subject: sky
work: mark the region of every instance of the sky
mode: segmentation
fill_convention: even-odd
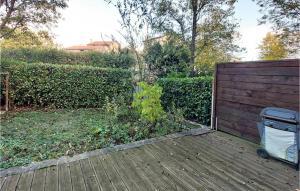
[[[55,36],[55,41],[63,47],[66,47],[74,45],[83,45],[95,40],[110,40],[112,36],[122,44],[126,44],[121,34],[120,17],[117,9],[103,0],[69,0],[69,7],[61,11],[63,19],[60,20],[57,25],[52,31]],[[235,13],[235,17],[239,22],[240,26],[238,29],[241,35],[240,40],[236,43],[247,50],[243,53],[238,55],[242,60],[254,60],[258,59],[258,47],[266,33],[271,31],[270,26],[264,25],[258,25],[257,21],[261,16],[258,10],[258,6],[251,0],[239,0],[236,6]]]

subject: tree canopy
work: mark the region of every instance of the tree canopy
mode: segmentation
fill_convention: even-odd
[[[9,37],[14,31],[14,30],[19,29],[24,31],[33,27],[37,27],[48,26],[56,23],[61,16],[59,10],[67,7],[67,0],[0,0],[0,37],[5,38]]]
[[[260,12],[264,14],[263,15],[260,20],[260,24],[269,23],[273,25],[273,29],[276,34],[282,39],[282,43],[284,43],[287,49],[291,53],[296,53],[300,48],[300,18],[299,20],[300,14],[300,0],[253,0],[256,1],[260,8]]]
[[[170,40],[162,44],[158,43],[159,42],[152,43],[146,46],[144,52],[144,58],[146,63],[147,63],[149,71],[159,77],[165,77],[172,73],[174,74],[175,73],[179,74],[183,73],[185,74],[189,71],[190,53],[187,47],[182,44],[178,43],[174,39],[170,39]]]
[[[0,41],[1,48],[9,48],[7,49],[16,48],[52,48],[56,46],[54,42],[53,41],[52,37],[49,33],[45,31],[33,32],[28,30],[26,31],[22,31],[18,29],[16,29],[12,34],[11,32],[10,36]]]
[[[149,12],[145,11],[151,24],[152,28],[156,31],[165,33],[166,32],[178,35],[185,44],[188,45],[191,53],[191,63],[193,64],[196,57],[196,49],[200,49],[203,47],[197,47],[197,41],[202,39],[204,47],[208,43],[203,41],[212,40],[220,42],[224,39],[232,39],[236,32],[238,25],[233,18],[235,0],[160,0],[156,0],[152,5]],[[147,10],[146,6],[143,10]]]
[[[259,47],[260,51],[260,58],[264,60],[274,60],[286,58],[286,57],[288,53],[287,49],[286,49],[284,44],[280,38],[274,34],[270,33],[267,33],[266,37],[263,39],[262,43]]]
[[[234,8],[235,0],[106,0],[118,8],[122,21],[122,25],[126,30],[128,34],[146,34],[146,38],[143,39],[147,41],[147,37],[151,37],[159,35],[168,36],[172,36],[178,39],[177,43],[181,44],[188,49],[190,57],[189,60],[191,71],[194,68],[195,60],[202,51],[205,51],[206,47],[214,47],[214,49],[220,49],[224,52],[226,56],[242,50],[239,46],[236,45],[235,40],[239,35],[237,31],[238,24],[234,18]],[[152,52],[161,51],[157,46],[158,50],[151,50]],[[134,38],[127,38],[131,43]]]

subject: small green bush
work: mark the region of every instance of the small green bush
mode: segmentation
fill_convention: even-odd
[[[202,124],[208,125],[210,124],[211,104],[211,91],[212,77],[198,77],[194,78],[163,78],[158,80],[158,84],[163,88],[163,93],[161,98],[163,106],[165,110],[170,111],[174,104],[176,108],[182,109],[186,118],[190,120],[196,121]]]
[[[145,82],[139,82],[138,85],[139,90],[135,93],[134,94],[134,100],[132,104],[133,107],[137,109],[140,114],[141,118],[151,123],[154,123],[158,121],[156,120],[162,119],[165,113],[161,105],[161,101],[160,98],[162,94],[162,88],[156,84],[152,86],[148,84]]]
[[[1,70],[10,72],[10,98],[14,105],[19,106],[34,106],[43,107],[68,108],[93,107],[102,107],[105,102],[105,98],[108,97],[111,99],[118,96],[124,97],[125,102],[129,104],[131,102],[133,89],[131,73],[127,70],[121,69],[98,68],[98,67],[75,65],[61,65],[38,63],[31,63],[31,64],[2,59]]]
[[[21,48],[19,49],[5,49],[1,50],[1,58],[14,58],[15,60],[22,61],[30,63],[34,63],[38,62],[54,64],[86,65],[98,67],[122,68],[127,69],[135,65],[135,60],[133,56],[129,53],[124,52],[116,53],[109,53],[89,52],[85,52],[75,53],[67,52],[63,50],[53,49],[37,49]]]

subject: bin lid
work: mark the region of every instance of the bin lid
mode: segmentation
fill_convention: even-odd
[[[268,108],[264,108],[261,113],[260,116],[265,117],[272,118],[276,119],[290,122],[297,123],[299,122],[299,113],[296,111],[286,109],[282,108],[272,107],[266,107]]]

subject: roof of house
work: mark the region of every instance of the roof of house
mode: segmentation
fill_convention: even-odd
[[[97,47],[90,46],[80,45],[76,45],[74,46],[68,47],[65,49],[70,50],[92,50],[96,48]]]
[[[76,45],[65,48],[67,50],[93,50],[97,49],[101,47],[105,47],[110,46],[116,44],[119,46],[121,45],[117,42],[113,41],[94,41],[92,42],[91,42],[86,45]]]
[[[88,43],[87,46],[106,46],[114,44],[120,44],[114,41],[93,41],[95,42]]]

